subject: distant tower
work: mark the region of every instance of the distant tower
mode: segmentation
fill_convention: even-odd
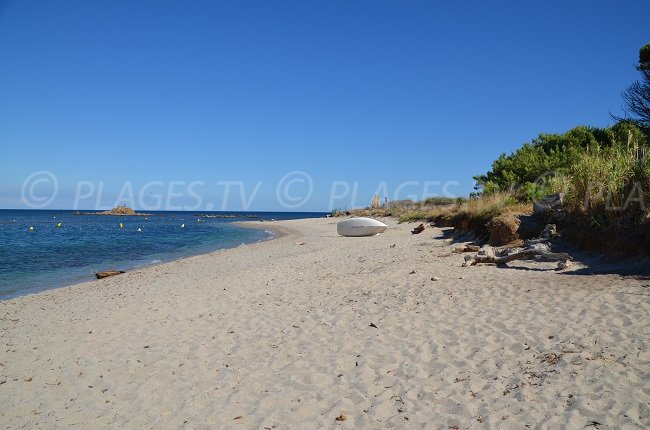
[[[371,207],[371,208],[376,209],[380,207],[380,199],[378,195],[375,195],[372,200]]]

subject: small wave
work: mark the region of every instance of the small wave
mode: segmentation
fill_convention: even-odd
[[[162,260],[156,259],[145,262],[133,265],[133,268],[139,268],[150,265],[154,264],[158,264],[162,262]]]

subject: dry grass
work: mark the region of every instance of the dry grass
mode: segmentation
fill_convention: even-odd
[[[527,214],[532,213],[532,204],[518,202],[511,193],[501,192],[460,201],[454,204],[430,205],[425,202],[407,206],[384,207],[375,209],[368,208],[351,211],[349,213],[356,216],[383,217],[393,217],[398,219],[400,223],[405,222],[431,222],[435,221],[445,225],[456,225],[465,224],[470,229],[480,233],[485,232],[485,224],[494,217],[504,214]],[[336,215],[344,215],[347,213],[339,213]]]
[[[423,220],[432,221],[439,219],[450,221],[461,218],[469,220],[470,222],[479,221],[487,221],[496,216],[508,213],[530,213],[532,210],[532,205],[528,203],[521,203],[516,201],[510,193],[494,193],[494,194],[473,198],[458,204],[441,206],[423,210],[412,211],[405,213],[400,216],[400,222],[410,222]]]

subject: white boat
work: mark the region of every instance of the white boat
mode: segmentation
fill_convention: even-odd
[[[384,232],[388,227],[387,225],[375,219],[364,217],[356,217],[337,222],[337,231],[339,235],[353,237],[372,236]]]

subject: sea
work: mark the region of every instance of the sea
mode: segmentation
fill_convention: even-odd
[[[36,293],[45,290],[93,280],[95,272],[110,270],[128,270],[169,261],[185,257],[272,239],[275,235],[269,230],[243,227],[232,223],[238,221],[262,221],[325,217],[327,213],[313,212],[173,212],[155,211],[146,216],[124,216],[79,214],[69,210],[0,210],[0,300]]]

